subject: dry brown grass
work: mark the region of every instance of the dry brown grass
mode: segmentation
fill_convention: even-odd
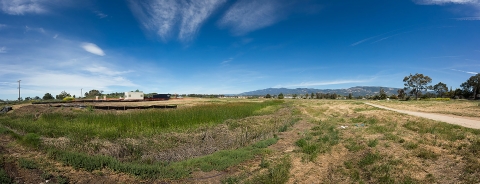
[[[480,102],[478,101],[457,100],[443,101],[400,101],[393,100],[389,101],[371,101],[373,103],[385,106],[396,109],[415,111],[420,112],[424,112],[446,114],[450,114],[459,116],[472,117],[480,117]]]

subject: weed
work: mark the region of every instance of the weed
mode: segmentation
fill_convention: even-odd
[[[18,161],[20,167],[28,169],[34,169],[38,168],[37,164],[32,160],[23,158],[20,158]]]
[[[221,182],[223,184],[234,184],[241,183],[241,178],[237,177],[229,177],[222,179]]]
[[[361,168],[374,163],[378,160],[382,158],[381,157],[379,153],[375,153],[369,152],[358,162],[359,167],[361,167]]]
[[[288,127],[288,125],[283,125],[285,126],[280,127],[279,132],[283,132],[287,131]]]
[[[417,148],[418,146],[418,144],[413,142],[405,142],[407,143],[403,144],[403,147],[408,150],[412,150]]]
[[[4,168],[0,168],[0,183],[6,183],[4,184],[11,183],[12,183],[12,180],[9,176],[3,169]]]
[[[47,172],[43,172],[45,173],[42,173],[41,177],[43,178],[41,179],[48,180],[49,180],[53,178],[53,175]]]
[[[58,184],[68,184],[69,183],[69,179],[67,177],[63,176],[57,176],[56,179]]]
[[[254,177],[252,183],[273,184],[280,184],[288,182],[291,165],[291,160],[289,156],[287,155],[280,159],[279,163],[269,168],[267,173]]]
[[[23,144],[34,148],[39,148],[39,147],[41,144],[40,136],[34,133],[27,133],[24,137],[23,135],[22,142]]]
[[[422,148],[417,151],[416,156],[423,159],[428,159],[435,160],[437,159],[439,155],[430,150],[423,148]]]
[[[347,139],[346,142],[345,146],[348,150],[352,152],[356,152],[365,148],[364,145],[360,144],[355,140],[350,138],[351,139]]]
[[[268,168],[270,164],[268,161],[267,162],[263,156],[261,162],[259,166],[262,168]]]
[[[371,139],[373,140],[369,140],[367,144],[369,147],[376,147],[377,143],[378,145],[378,140],[376,139]]]

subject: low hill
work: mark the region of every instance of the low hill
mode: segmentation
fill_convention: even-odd
[[[277,95],[281,93],[285,95],[294,94],[302,94],[321,93],[328,94],[326,93],[332,94],[334,93],[340,95],[347,96],[350,92],[354,96],[364,96],[369,95],[369,96],[378,94],[382,87],[388,95],[397,94],[397,90],[402,89],[402,88],[383,87],[377,86],[357,86],[346,89],[325,89],[303,88],[290,89],[286,88],[270,88],[241,93],[238,95],[245,96],[262,96],[268,94],[273,95]]]

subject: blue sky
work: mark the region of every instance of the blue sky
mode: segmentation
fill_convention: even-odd
[[[55,95],[64,90],[75,96],[91,89],[102,90],[106,93],[130,91],[138,89],[147,92],[187,94],[191,93],[212,94],[233,94],[273,87],[333,89],[363,86],[403,87],[403,78],[411,73],[422,73],[431,77],[434,84],[442,82],[455,89],[473,75],[480,71],[480,0],[363,0],[359,1],[339,0],[240,0],[236,1],[220,0],[125,0],[112,1],[90,0],[77,1],[61,0],[0,0],[0,99],[16,99],[18,95],[18,80],[21,80],[22,97],[42,96],[47,92]]]

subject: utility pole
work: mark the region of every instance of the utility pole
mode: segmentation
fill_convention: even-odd
[[[81,94],[80,98],[84,97],[83,96],[83,88],[81,88]]]
[[[18,86],[19,94],[18,101],[22,100],[21,99],[20,94],[20,84],[21,80],[16,81],[19,83],[19,88]]]

